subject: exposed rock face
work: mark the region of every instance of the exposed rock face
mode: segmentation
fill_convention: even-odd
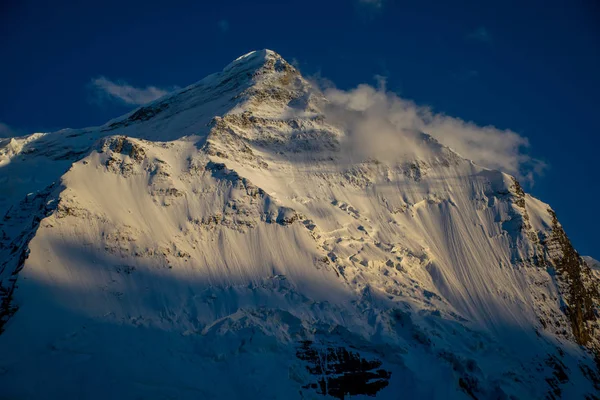
[[[555,213],[549,208],[548,212],[552,217],[552,231],[549,237],[544,241],[548,254],[548,261],[556,270],[558,286],[564,298],[564,309],[569,318],[573,334],[577,342],[591,349],[600,357],[600,295],[598,281],[594,276],[590,268],[573,247],[557,218]]]
[[[391,373],[381,368],[382,363],[378,360],[368,360],[361,358],[360,354],[351,352],[342,347],[326,347],[322,349],[313,349],[311,341],[304,341],[297,353],[297,357],[310,365],[306,367],[309,372],[317,377],[317,382],[307,384],[303,388],[316,389],[317,393],[326,396],[326,395],[343,400],[346,396],[361,395],[375,396],[380,390],[388,386]]]
[[[14,302],[14,292],[17,287],[18,274],[23,269],[30,252],[29,243],[34,236],[42,220],[53,213],[57,207],[56,197],[60,190],[56,185],[52,185],[35,194],[28,195],[19,203],[18,207],[9,208],[0,222],[0,334],[5,330],[4,326],[20,307]]]
[[[160,103],[154,106],[146,106],[142,107],[137,110],[130,116],[125,120],[109,124],[108,127],[110,129],[115,129],[120,127],[124,127],[128,126],[137,122],[141,122],[146,121],[154,117],[162,111],[169,107],[169,103]]]
[[[599,350],[598,278],[576,252],[549,206],[526,194],[514,177],[474,165],[425,133],[414,136],[420,154],[384,160],[373,157],[350,159],[344,151],[348,133],[328,115],[326,98],[276,53],[266,50],[241,56],[218,73],[97,128],[63,131],[0,142],[0,178],[11,190],[0,195],[0,299],[0,389],[9,398],[44,398],[48,393],[66,398],[350,398],[362,396],[439,399],[530,398],[594,398],[600,381],[592,352]]]

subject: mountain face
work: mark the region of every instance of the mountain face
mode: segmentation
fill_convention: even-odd
[[[599,398],[600,376],[594,358],[600,354],[600,311],[599,278],[572,246],[551,207],[525,193],[514,177],[469,162],[425,133],[414,133],[418,153],[384,161],[373,158],[349,161],[342,151],[347,132],[326,116],[327,99],[278,54],[265,49],[242,56],[216,74],[98,127],[33,135],[0,141],[0,310],[0,392],[7,398],[153,399],[268,398],[422,398],[426,399]]]

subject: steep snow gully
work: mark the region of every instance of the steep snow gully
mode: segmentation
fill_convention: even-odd
[[[346,157],[347,132],[328,117],[328,99],[276,53],[265,49],[242,56],[217,73],[98,127],[61,131],[2,140],[0,150],[0,397],[26,399],[73,398],[171,399],[294,398],[470,399],[599,398],[600,378],[596,362],[600,349],[599,304],[597,262],[579,257],[550,207],[525,193],[514,177],[478,166],[423,132],[402,132],[415,150],[387,159]]]

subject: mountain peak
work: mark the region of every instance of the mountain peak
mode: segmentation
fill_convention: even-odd
[[[240,56],[230,63],[225,69],[227,69],[231,66],[241,63],[245,63],[254,61],[258,60],[263,62],[270,58],[276,58],[283,59],[280,55],[272,50],[268,49],[264,49],[260,50],[254,50]]]
[[[236,70],[261,69],[265,67],[269,68],[275,66],[279,66],[278,70],[292,68],[288,62],[284,60],[282,56],[275,52],[268,49],[262,49],[249,52],[237,58],[226,66],[222,71],[225,72]]]

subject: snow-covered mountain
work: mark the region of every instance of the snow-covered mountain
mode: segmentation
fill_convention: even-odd
[[[414,151],[383,160],[372,157],[350,161],[343,151],[347,131],[327,115],[328,100],[279,55],[266,49],[242,56],[214,75],[98,127],[33,135],[0,141],[0,355],[0,397],[25,399],[70,398],[86,399],[347,398],[503,399],[508,398],[598,398],[600,377],[594,358],[600,352],[599,279],[572,246],[551,207],[525,193],[514,177],[473,164],[425,133],[407,133]]]
[[[594,274],[600,278],[600,261],[596,260],[589,256],[583,256],[582,258],[591,269]]]

